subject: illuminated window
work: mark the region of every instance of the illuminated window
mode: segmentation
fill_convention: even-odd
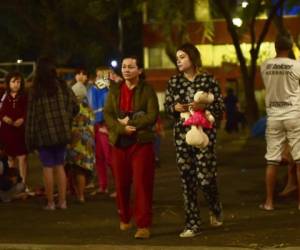
[[[157,68],[162,67],[162,49],[160,48],[149,48],[149,68]]]
[[[166,54],[165,49],[162,47],[156,47],[152,48],[145,48],[144,51],[144,62],[145,68],[174,68],[175,66]]]
[[[221,66],[223,62],[232,63],[238,63],[238,61],[235,50],[234,46],[230,44],[226,44],[224,45],[197,45],[197,48],[200,50],[203,66],[212,67],[217,67]],[[263,42],[260,48],[260,52],[259,57],[257,61],[259,66],[263,61],[269,58],[275,57],[275,51],[273,43]],[[240,46],[248,64],[250,63],[250,53],[251,45],[244,43]]]
[[[201,58],[203,66],[208,67],[220,67],[223,63],[227,63],[238,64],[238,62],[234,46],[230,44],[218,45],[212,45],[207,44],[203,45],[196,45],[201,54]],[[144,48],[145,68],[174,68],[175,66],[166,54],[164,48],[160,47],[154,48]],[[269,42],[265,42],[261,44],[259,56],[257,62],[258,66],[267,59],[275,56],[274,44]],[[251,63],[250,62],[250,53],[251,45],[244,43],[240,45],[243,53],[246,59],[247,64]]]

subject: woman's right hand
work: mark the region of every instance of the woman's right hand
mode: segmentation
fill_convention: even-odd
[[[14,124],[13,123],[13,120],[9,117],[8,116],[4,116],[2,120],[6,123],[10,125]]]
[[[176,103],[174,107],[175,111],[182,113],[183,112],[187,112],[189,109],[189,104],[186,104]]]

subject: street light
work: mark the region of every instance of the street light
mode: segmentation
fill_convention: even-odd
[[[243,23],[241,18],[233,18],[232,21],[235,26],[240,27],[242,26],[242,22]]]
[[[114,68],[115,68],[119,65],[118,64],[117,60],[112,60],[111,62],[111,66]]]
[[[248,5],[249,4],[248,1],[243,1],[241,5],[242,5],[242,8],[246,8]]]

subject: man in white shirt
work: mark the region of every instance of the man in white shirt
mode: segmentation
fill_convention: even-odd
[[[273,198],[276,179],[277,167],[281,161],[281,155],[287,142],[291,149],[291,154],[297,165],[298,191],[298,208],[300,211],[300,124],[300,62],[288,57],[289,52],[292,48],[292,42],[290,38],[286,36],[278,36],[275,42],[276,57],[265,61],[261,66],[261,73],[266,90],[265,100],[267,116],[267,126],[266,133],[267,151],[265,157],[267,161],[266,178],[266,202],[259,207],[265,210],[274,210]]]

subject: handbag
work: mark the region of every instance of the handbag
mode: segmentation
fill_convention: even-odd
[[[120,148],[127,148],[133,145],[137,142],[136,136],[134,135],[123,135],[119,136],[117,141],[116,146]]]
[[[132,134],[134,135],[121,135],[119,136],[117,141],[116,146],[122,148],[126,148],[131,146],[137,142],[136,134]],[[119,115],[120,118],[125,118],[127,115],[130,119],[134,119],[137,118],[146,114],[144,111],[138,111],[136,112],[120,112]]]

